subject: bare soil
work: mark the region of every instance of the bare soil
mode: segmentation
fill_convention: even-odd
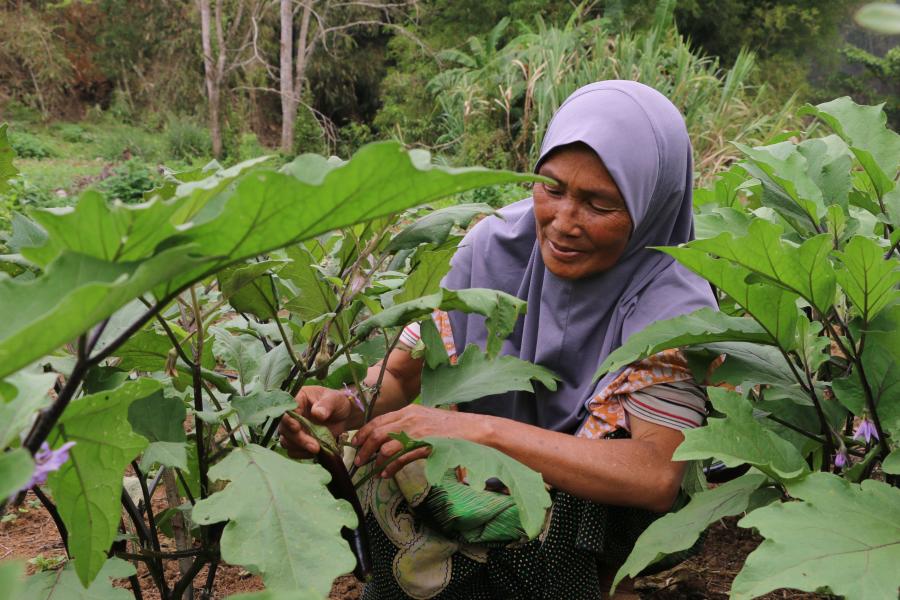
[[[737,527],[735,518],[729,518],[715,524],[710,530],[701,553],[670,570],[654,576],[634,580],[634,596],[625,592],[622,597],[638,597],[644,600],[725,600],[734,578],[748,554],[757,547],[761,539],[755,532]],[[35,498],[30,492],[19,512],[14,512],[16,518],[0,525],[0,560],[16,558],[25,560],[40,556],[45,559],[64,558],[65,554],[58,534],[49,514],[34,502]],[[263,589],[261,580],[240,567],[222,564],[217,571],[213,598],[218,599],[237,593]],[[350,575],[336,580],[329,600],[359,600],[363,586]],[[825,596],[790,590],[779,590],[762,597],[766,600],[825,600]],[[159,597],[145,568],[140,565],[138,572],[144,600],[155,600]],[[167,568],[167,579],[171,582],[178,579],[178,569],[174,561]],[[208,569],[204,568],[195,578],[195,587],[202,587],[206,579]],[[164,538],[163,545],[174,550],[174,542]],[[32,574],[40,567],[29,563],[27,573]],[[164,500],[154,497],[154,504]],[[123,587],[130,587],[126,581]]]

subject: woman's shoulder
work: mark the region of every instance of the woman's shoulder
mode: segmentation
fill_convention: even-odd
[[[494,213],[482,219],[470,229],[463,239],[463,244],[474,244],[486,242],[494,238],[510,239],[527,235],[530,227],[532,235],[534,230],[533,217],[533,201],[530,197],[505,206],[499,209]]]

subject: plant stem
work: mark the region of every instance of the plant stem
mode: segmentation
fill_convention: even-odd
[[[143,548],[147,548],[151,547],[151,537],[146,525],[141,517],[139,512],[127,492],[123,490],[121,496],[122,505],[132,521],[136,532]],[[145,562],[147,567],[160,593],[161,600],[169,600],[169,589],[165,581],[163,564],[159,558],[154,558]]]
[[[140,469],[136,461],[132,461],[132,467],[139,481],[144,501],[152,544],[154,552],[161,552],[159,541],[159,537],[154,514],[151,502],[151,496],[148,489],[145,476]]]
[[[50,515],[58,531],[65,549],[67,556],[69,556],[68,539],[68,534],[67,529],[55,505],[42,491],[38,486],[34,486],[32,490],[41,503]]]
[[[220,562],[219,557],[214,557],[209,566],[206,582],[201,592],[201,600],[211,600],[213,596],[212,595],[214,582],[217,569]]]
[[[202,329],[201,314],[197,297],[195,286],[191,286],[190,291],[195,322],[198,326],[197,336],[195,340],[192,365],[194,404],[194,409],[199,412],[203,410],[201,375],[201,365],[204,336]],[[208,468],[204,435],[204,422],[195,416],[194,420],[195,436],[197,451],[201,499],[208,497]]]
[[[194,560],[187,571],[182,576],[173,588],[172,595],[172,600],[190,600],[193,595],[193,589],[192,585],[194,577],[197,575],[206,563],[206,556],[201,555]]]

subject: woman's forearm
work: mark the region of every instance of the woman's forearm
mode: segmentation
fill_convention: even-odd
[[[616,505],[634,506],[661,512],[668,510],[676,497],[684,470],[684,463],[671,462],[671,455],[683,437],[680,432],[632,418],[632,432],[638,439],[593,440],[546,430],[507,419],[484,416],[483,426],[475,429],[475,441],[499,450],[541,473],[548,484],[573,495],[593,501]]]

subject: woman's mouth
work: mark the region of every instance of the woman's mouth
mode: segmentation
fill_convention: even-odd
[[[586,252],[554,243],[553,241],[548,239],[547,244],[554,258],[565,261],[569,261],[577,259],[583,256]]]

